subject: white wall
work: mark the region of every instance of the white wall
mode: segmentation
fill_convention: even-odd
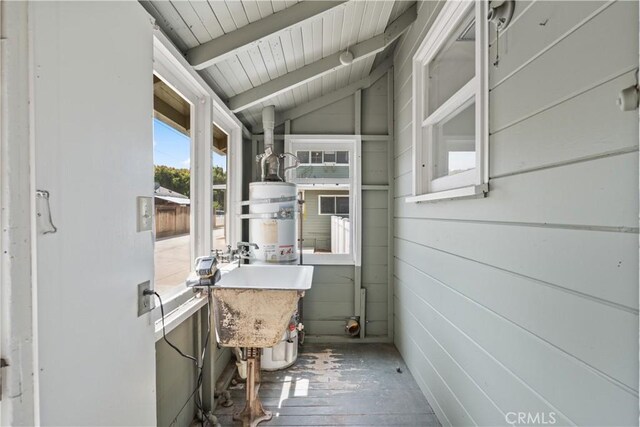
[[[558,425],[638,425],[638,111],[622,113],[615,104],[618,91],[635,83],[634,71],[638,66],[638,2],[534,2],[516,1],[515,20],[500,39],[500,67],[490,67],[490,192],[487,198],[414,204],[404,202],[411,191],[411,59],[440,8],[442,3],[420,2],[418,19],[396,50],[394,61],[395,87],[395,342],[443,425],[504,425],[507,412],[554,413]]]
[[[153,244],[151,232],[136,232],[136,196],[152,196],[152,27],[146,13],[137,2],[37,2],[32,4],[34,67],[34,124],[36,167],[36,187],[51,192],[52,219],[59,231],[55,234],[39,235],[37,241],[37,311],[41,424],[46,425],[156,425],[154,328],[148,314],[137,318],[137,283],[153,279]]]

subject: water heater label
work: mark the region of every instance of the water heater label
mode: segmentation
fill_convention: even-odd
[[[293,245],[283,245],[279,246],[279,255],[282,256],[286,256],[293,255],[295,251]]]

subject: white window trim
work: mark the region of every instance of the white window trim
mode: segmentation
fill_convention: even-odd
[[[446,2],[433,25],[413,57],[413,98],[412,102],[413,124],[413,149],[412,196],[407,198],[405,202],[412,203],[466,197],[484,196],[488,191],[489,174],[488,99],[488,26],[486,20],[487,4],[485,0],[478,0],[474,2]],[[476,76],[424,120],[425,87],[423,67],[435,56],[452,33],[467,15],[473,6],[475,7],[476,25]],[[432,180],[426,175],[431,173],[430,162],[427,157],[431,154],[426,150],[423,135],[423,127],[439,122],[457,109],[465,102],[471,100],[475,96],[476,114],[476,168],[472,170],[473,176],[471,185],[454,188],[467,182],[470,174],[461,173]]]
[[[351,254],[304,254],[305,264],[318,265],[352,265],[361,266],[361,243],[362,239],[361,228],[362,221],[361,200],[362,189],[361,180],[361,150],[362,140],[360,135],[293,135],[285,135],[285,152],[305,151],[307,147],[317,147],[319,143],[327,142],[331,144],[331,151],[349,151],[350,161],[353,161],[353,172],[349,179],[315,179],[311,180],[305,179],[297,180],[291,176],[287,177],[290,182],[295,182],[300,190],[339,190],[348,186],[350,193],[350,212],[349,217],[352,229],[352,233],[350,246]]]
[[[325,198],[333,198],[334,200],[334,211],[337,210],[337,202],[336,198],[340,197],[345,198],[345,197],[349,198],[350,196],[335,194],[334,195],[330,194],[321,194],[323,195],[318,195],[318,215],[325,216],[345,216],[349,214],[329,213],[322,213],[321,210],[321,203],[320,199]]]
[[[159,29],[154,31],[154,72],[159,76],[174,90],[184,97],[191,105],[191,127],[192,131],[191,146],[191,161],[192,169],[191,192],[192,196],[191,207],[191,258],[211,254],[212,242],[212,203],[211,160],[212,126],[213,122],[228,135],[228,169],[227,180],[228,204],[225,221],[225,230],[228,241],[233,242],[241,240],[241,223],[240,214],[242,171],[242,139],[243,125],[204,81],[192,68],[181,53]],[[163,298],[165,314],[173,313],[172,317],[165,320],[166,328],[170,329],[185,320],[185,313],[199,309],[207,300],[193,295],[193,290],[186,287]],[[151,317],[156,322],[160,317],[160,309],[156,306]]]
[[[309,153],[309,162],[303,163],[305,162],[300,162],[299,165],[302,166],[341,166],[348,165],[348,163],[338,162],[337,161],[337,154],[339,151],[343,151],[345,150],[330,151],[332,150],[323,151],[323,162],[319,163],[311,163],[311,151],[309,150],[296,150],[296,154],[299,152],[305,152]],[[336,154],[336,161],[332,162],[328,162],[324,160],[324,154],[327,152],[332,152]]]

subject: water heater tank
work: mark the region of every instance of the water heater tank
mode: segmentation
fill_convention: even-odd
[[[280,263],[294,263],[297,259],[297,232],[296,221],[297,189],[295,183],[279,182],[255,182],[249,184],[249,225],[250,241],[257,244],[260,249],[254,250],[255,262]]]

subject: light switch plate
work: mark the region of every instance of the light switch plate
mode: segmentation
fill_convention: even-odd
[[[154,299],[154,295],[144,295],[144,290],[151,289],[150,281],[145,281],[145,282],[138,284],[138,317],[150,311],[155,308]]]
[[[153,201],[152,197],[148,197],[139,196],[137,199],[137,231],[139,232],[152,230],[153,210]]]

